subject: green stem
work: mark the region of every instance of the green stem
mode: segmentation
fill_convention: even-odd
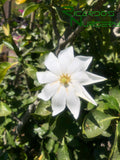
[[[118,121],[115,122],[117,122],[116,125],[115,137],[113,146],[111,150],[111,152],[109,156],[108,160],[111,160],[112,154],[113,156],[114,149],[115,149],[118,138]]]
[[[14,50],[18,57],[21,57],[21,51],[20,53],[19,49],[15,43],[11,35],[10,40],[11,38],[11,43],[14,49]]]

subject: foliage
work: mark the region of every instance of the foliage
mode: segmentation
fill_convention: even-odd
[[[63,10],[66,6],[70,6],[74,8],[74,11],[68,13],[71,14],[78,10],[82,12],[95,10],[104,11],[114,11],[115,13],[114,17],[105,16],[103,21],[110,21],[114,22],[118,21],[117,16],[119,1],[115,0],[104,1],[98,0],[97,1],[89,0],[80,1],[75,0],[71,1],[67,0],[43,0],[27,1],[20,5],[15,4],[15,1],[12,1],[12,7],[11,14],[6,20],[4,7],[6,0],[2,0],[0,3],[0,51],[3,50],[0,54],[0,159],[3,160],[55,160],[103,160],[119,160],[120,158],[120,94],[120,56],[119,37],[116,37],[113,33],[113,27],[82,27],[78,24],[74,22],[72,26],[70,26],[70,16],[64,14]],[[51,51],[57,54],[68,45],[73,45],[76,55],[84,55],[93,57],[93,62],[91,65],[91,72],[98,74],[107,78],[107,81],[94,85],[93,87],[89,86],[86,87],[89,92],[95,99],[98,105],[97,107],[82,100],[81,111],[78,120],[75,120],[68,109],[57,116],[52,117],[51,104],[50,100],[46,102],[36,98],[43,86],[38,83],[36,76],[36,71],[45,71],[44,60],[47,54]],[[5,61],[2,60],[5,53],[3,52],[13,53],[15,56],[8,55]],[[102,21],[102,17],[92,17],[92,21]],[[82,18],[84,22],[91,19],[87,16]],[[17,10],[22,9],[24,10],[22,14]],[[79,16],[75,19],[79,21]]]

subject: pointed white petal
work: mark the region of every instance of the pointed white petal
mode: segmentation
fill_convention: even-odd
[[[77,56],[77,57],[80,61],[81,66],[82,70],[87,70],[88,67],[92,60],[92,57],[86,56]]]
[[[77,83],[74,83],[74,86],[76,91],[76,95],[82,98],[91,103],[95,105],[97,105],[97,104],[94,100],[86,90],[84,87]]]
[[[54,96],[53,95],[52,102],[52,108],[53,112],[52,115],[54,116],[58,114],[64,110],[66,105],[66,96],[65,87],[61,86]]]
[[[107,79],[103,77],[89,72],[85,72],[86,74],[84,78],[83,76],[84,80],[84,82],[83,80],[81,84],[83,85],[87,85],[95,83],[101,82],[106,80]],[[85,81],[85,79],[86,79],[86,80]]]
[[[82,85],[87,85],[99,82],[106,80],[104,77],[100,76],[97,75],[86,71],[82,71],[80,72],[76,72],[71,75],[71,79],[72,81],[76,81],[80,83]]]
[[[77,119],[79,115],[80,111],[80,100],[75,94],[74,90],[70,85],[67,89],[67,95],[66,93],[67,102],[67,106],[73,115],[75,119]]]
[[[74,53],[72,45],[71,47],[69,47],[63,50],[59,53],[58,58],[62,72],[63,73],[67,73],[67,69],[69,65],[70,65],[74,58]]]
[[[58,59],[51,51],[48,56],[46,58],[44,63],[47,68],[48,69],[52,72],[56,74],[57,75],[59,75],[61,72],[60,66],[58,60]]]
[[[45,86],[42,90],[40,94],[38,94],[38,98],[43,99],[45,101],[49,100],[57,91],[60,85],[59,82],[52,82],[54,83],[50,83],[46,85]]]
[[[37,74],[36,72],[37,78],[40,84],[43,84],[53,82],[58,80],[58,77],[54,74],[52,72],[46,71],[44,72],[37,72]]]

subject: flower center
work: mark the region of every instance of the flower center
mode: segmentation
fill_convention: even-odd
[[[70,81],[71,80],[69,75],[67,74],[63,74],[61,75],[59,80],[61,81],[59,82],[65,85],[69,85],[68,84]]]

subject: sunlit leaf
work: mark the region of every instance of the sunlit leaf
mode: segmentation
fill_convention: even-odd
[[[12,145],[10,146],[15,147],[15,142],[13,137],[14,136],[10,134],[9,131],[6,131],[6,136],[7,144]]]
[[[3,102],[0,102],[0,117],[7,116],[11,114],[11,110],[7,104]]]
[[[82,128],[83,132],[84,135],[88,138],[93,138],[100,135],[104,133],[105,129],[106,131],[107,129],[110,125],[112,118],[111,116],[106,114],[102,112],[97,110],[92,110],[94,111],[89,112],[86,116],[84,120]]]
[[[12,45],[12,44],[7,41],[3,41],[4,46],[5,45],[12,50],[14,50],[13,46]]]
[[[27,75],[33,79],[36,79],[36,74],[37,70],[33,65],[27,64],[26,63],[27,66],[26,71]]]
[[[58,149],[57,156],[58,160],[70,160],[70,158],[68,148],[66,144],[65,143],[64,139],[63,139],[61,148]]]
[[[22,15],[22,17],[24,17],[30,14],[36,10],[38,9],[39,5],[34,3],[32,3],[28,5],[25,9]]]
[[[48,153],[50,153],[54,147],[55,141],[54,139],[49,139],[48,143],[46,144],[46,148],[48,151]]]
[[[41,139],[43,136],[44,135],[45,135],[49,128],[49,124],[48,123],[44,123],[41,127],[36,127],[34,130],[35,133],[38,134],[38,135]]]
[[[20,106],[22,107],[30,104],[34,102],[37,98],[36,96],[32,97],[31,97],[24,99],[22,103],[24,103]]]
[[[36,110],[34,114],[42,116],[47,116],[51,114],[51,112],[47,110],[48,106],[49,108],[51,104],[50,105],[50,101],[43,101],[41,100],[39,105],[38,105]]]
[[[109,94],[115,98],[116,98],[117,102],[118,101],[120,107],[120,90],[119,86],[112,88],[109,93]]]
[[[8,23],[7,24],[2,26],[3,28],[4,34],[7,36],[11,35],[10,34],[10,27]]]
[[[1,83],[5,76],[8,70],[9,69],[13,66],[17,64],[19,62],[12,63],[6,62],[2,62],[4,63],[0,63],[0,83]]]
[[[120,111],[120,109],[119,104],[116,99],[112,96],[106,95],[108,94],[103,94],[101,97],[107,102],[110,109],[113,109],[118,111],[119,113]]]

